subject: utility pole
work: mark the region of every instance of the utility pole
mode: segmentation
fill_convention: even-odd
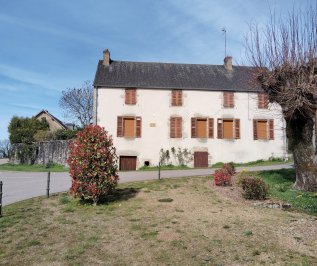
[[[225,58],[227,56],[226,47],[226,29],[224,28],[223,27],[221,31],[225,32],[224,33],[225,39]]]

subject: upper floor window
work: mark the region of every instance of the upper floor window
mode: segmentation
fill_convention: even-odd
[[[226,108],[234,108],[234,93],[232,92],[223,92],[223,106]]]
[[[170,120],[170,138],[182,138],[182,117],[171,117]]]
[[[217,135],[218,139],[240,139],[240,119],[218,119],[217,124]]]
[[[268,108],[268,104],[269,102],[267,93],[258,93],[258,108],[261,109],[266,109]]]
[[[136,104],[136,89],[126,88],[125,91],[125,104],[134,105]]]
[[[182,106],[183,101],[182,100],[182,90],[172,90],[172,106]]]
[[[212,138],[214,137],[213,133],[214,131],[213,126],[214,122],[213,118],[191,118],[191,137],[194,138]]]
[[[273,140],[274,138],[274,120],[272,119],[269,120],[265,119],[254,119],[253,122],[253,135],[255,140]]]
[[[142,122],[141,117],[128,117],[118,116],[117,119],[117,137],[136,138],[140,138],[141,136],[141,132]]]

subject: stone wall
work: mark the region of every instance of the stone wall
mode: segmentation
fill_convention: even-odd
[[[33,149],[31,149],[30,154],[27,159],[23,160],[20,155],[23,148],[23,144],[12,144],[12,155],[10,159],[10,163],[20,164],[18,163],[37,164],[41,164],[45,165],[50,162],[63,165],[67,165],[67,158],[70,140],[56,140],[54,141],[47,141],[37,142],[33,143]]]

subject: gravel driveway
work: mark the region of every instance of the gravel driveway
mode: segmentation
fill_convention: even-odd
[[[7,205],[19,201],[38,196],[46,195],[47,173],[41,172],[20,172],[0,171],[0,181],[3,181],[3,205]],[[150,180],[158,179],[158,171],[133,171],[131,172],[119,172],[120,182],[128,182]],[[211,175],[215,169],[206,168],[208,169],[173,170],[166,170],[161,172],[161,178],[170,178],[192,176]],[[50,192],[53,193],[66,191],[70,188],[71,182],[70,175],[66,172],[62,173],[51,173],[51,187]],[[238,167],[237,171],[244,169],[251,171],[272,170],[286,168],[292,168],[292,164],[284,164],[282,165],[261,166],[255,167]]]

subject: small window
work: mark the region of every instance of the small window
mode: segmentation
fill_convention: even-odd
[[[214,121],[213,118],[192,118],[191,121],[191,137],[194,138],[212,138],[214,137],[213,128]]]
[[[261,109],[266,109],[268,108],[268,104],[269,102],[267,93],[258,93],[258,108]]]
[[[126,117],[118,116],[117,121],[117,135],[118,137],[133,138],[137,138],[141,137],[141,117]]]
[[[234,108],[234,93],[232,92],[224,92],[223,95],[223,106],[226,108]]]
[[[217,123],[218,125],[217,135],[218,139],[240,139],[240,119],[218,119]]]
[[[172,90],[172,106],[182,106],[182,90]]]
[[[125,104],[131,105],[135,105],[136,103],[136,89],[127,88],[126,90],[125,88]]]
[[[170,120],[170,137],[173,138],[182,138],[182,118],[180,117],[171,117]]]
[[[274,138],[274,121],[273,119],[269,120],[263,119],[254,119],[253,122],[253,131],[254,139],[257,140],[273,140]]]

